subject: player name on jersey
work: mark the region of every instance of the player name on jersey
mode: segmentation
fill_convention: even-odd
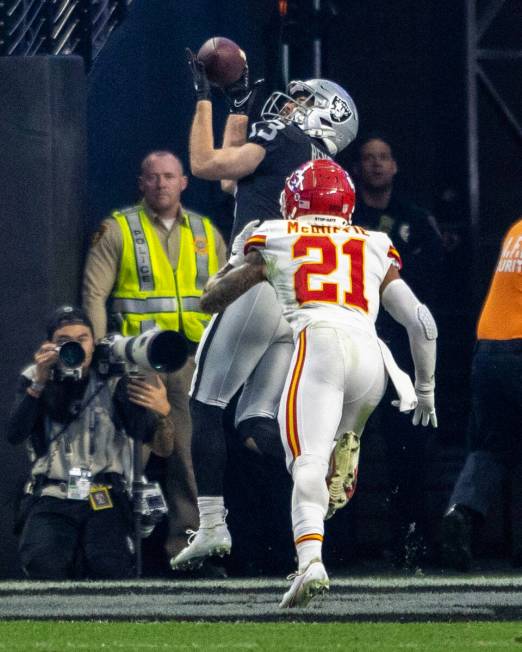
[[[368,235],[367,231],[361,227],[353,225],[340,226],[334,222],[338,222],[337,218],[320,217],[321,221],[328,222],[332,222],[332,224],[304,224],[297,221],[288,221],[287,226],[287,233],[291,234],[295,233],[312,234],[331,235],[339,233],[347,233],[351,234],[356,233],[362,235]]]

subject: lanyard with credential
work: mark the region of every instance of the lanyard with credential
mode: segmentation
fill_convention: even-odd
[[[52,467],[53,460],[57,450],[51,451],[51,447],[53,443],[66,433],[71,424],[77,420],[82,415],[93,400],[99,394],[105,383],[101,380],[92,394],[83,402],[79,411],[70,422],[63,426],[55,436],[50,438],[48,442],[49,448],[47,468],[45,474],[47,477]],[[92,443],[92,430],[89,426],[90,439],[89,446],[89,452],[91,455]]]

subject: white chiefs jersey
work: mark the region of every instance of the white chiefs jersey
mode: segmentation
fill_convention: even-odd
[[[245,254],[255,248],[263,255],[268,271],[268,280],[275,289],[285,317],[291,325],[295,334],[311,323],[333,322],[375,333],[375,325],[380,303],[379,288],[391,265],[401,267],[400,255],[387,235],[381,232],[369,231],[357,226],[348,226],[342,218],[326,216],[304,216],[296,220],[271,220],[260,225],[245,244]]]

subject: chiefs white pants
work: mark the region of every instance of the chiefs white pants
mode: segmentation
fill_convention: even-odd
[[[360,330],[321,323],[308,326],[299,334],[279,407],[278,417],[283,444],[286,454],[287,468],[291,471],[294,460],[300,456],[311,456],[326,469],[336,440],[342,433],[352,430],[360,436],[368,418],[384,395],[388,377],[376,336]]]

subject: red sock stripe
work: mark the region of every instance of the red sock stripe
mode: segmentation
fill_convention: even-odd
[[[296,361],[293,371],[287,398],[286,413],[286,420],[287,440],[294,459],[301,454],[299,439],[297,416],[297,395],[298,387],[302,372],[306,353],[306,332],[304,328],[299,335],[298,350]]]
[[[312,533],[310,534],[306,534],[299,537],[295,540],[295,544],[296,546],[301,543],[308,541],[316,541],[323,542],[324,538],[325,537],[321,534],[316,533]]]

